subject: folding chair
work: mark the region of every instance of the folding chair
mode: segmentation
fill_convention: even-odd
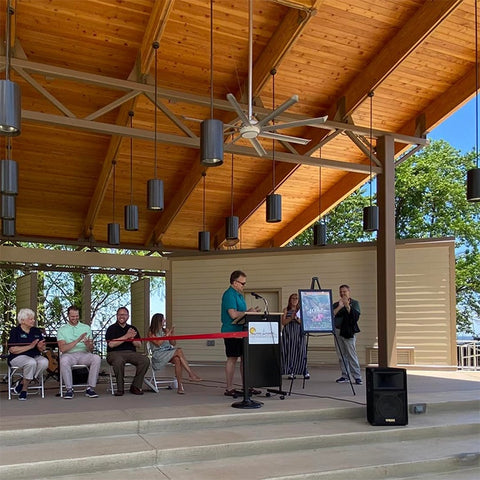
[[[88,380],[89,366],[82,364],[74,364],[72,367],[72,387],[74,391],[80,391],[88,387]],[[65,391],[66,393],[66,388],[63,381],[62,370],[59,366],[59,389],[60,397],[63,397]],[[85,381],[76,382],[75,376],[75,372],[79,372],[82,368],[87,370],[86,378]],[[62,355],[60,352],[60,357]]]
[[[160,370],[154,370],[152,362],[152,355],[151,346],[149,342],[146,343],[147,354],[150,360],[150,366],[144,379],[144,383],[150,387],[155,393],[159,393],[160,385],[167,389],[178,388],[178,384],[177,380],[175,376],[168,376],[165,371],[167,365]]]
[[[8,364],[7,378],[8,376],[8,399],[10,400],[15,387],[16,381],[22,378],[22,368],[18,367],[13,367]],[[44,378],[43,373],[38,380],[39,384],[32,384],[35,382],[35,378],[31,381],[26,391],[34,390],[36,394],[41,393],[42,398],[44,398]]]

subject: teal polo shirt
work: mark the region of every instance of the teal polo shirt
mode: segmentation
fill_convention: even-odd
[[[222,297],[221,313],[221,317],[222,325],[221,332],[235,332],[243,330],[243,325],[238,325],[232,324],[232,319],[228,313],[228,309],[233,309],[245,312],[247,308],[244,296],[233,288],[231,285],[224,293]]]
[[[90,326],[84,324],[80,322],[75,326],[73,326],[68,323],[59,328],[57,335],[57,341],[60,340],[64,341],[67,343],[74,341],[84,333],[87,333],[87,338],[93,338]],[[68,353],[81,352],[88,352],[87,348],[84,342],[82,341],[76,345],[68,351]]]

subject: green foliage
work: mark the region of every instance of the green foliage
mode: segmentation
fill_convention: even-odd
[[[445,141],[434,141],[418,154],[409,158],[396,169],[395,195],[396,221],[396,235],[398,239],[415,238],[426,238],[455,237],[456,261],[457,331],[472,333],[473,318],[480,319],[480,205],[467,202],[465,190],[466,172],[474,166],[474,152],[463,156]],[[327,230],[327,244],[359,242],[373,239],[371,234],[365,234],[362,229],[362,208],[370,202],[365,189],[359,189],[342,202],[328,215]],[[289,245],[306,245],[313,243],[312,229],[307,229],[294,239]]]

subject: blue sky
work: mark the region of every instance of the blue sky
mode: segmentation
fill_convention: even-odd
[[[455,148],[461,151],[462,155],[475,149],[475,98],[474,98],[449,117],[429,134],[427,137],[433,140],[437,140],[442,139],[446,141]]]

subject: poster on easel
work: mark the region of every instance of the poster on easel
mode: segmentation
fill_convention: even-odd
[[[321,290],[307,289],[298,291],[299,297],[301,317],[301,324],[303,333],[334,333],[334,320],[332,304],[332,291],[327,289]]]

